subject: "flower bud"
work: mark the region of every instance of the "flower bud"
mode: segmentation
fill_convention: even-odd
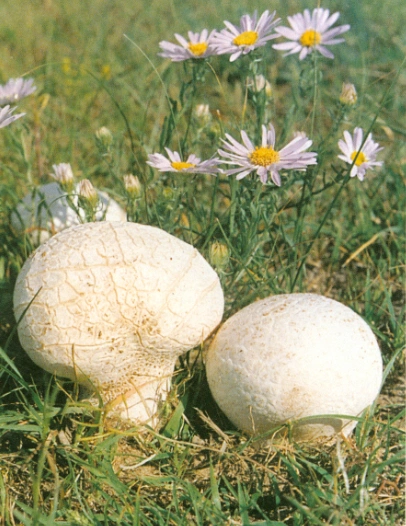
[[[124,184],[125,188],[128,195],[131,199],[138,199],[141,197],[142,191],[142,186],[139,180],[139,178],[131,174],[128,174],[123,176]]]
[[[87,179],[83,179],[83,180],[79,182],[77,189],[79,198],[79,204],[85,208],[90,206],[94,210],[98,204],[99,199],[98,194],[91,182]]]
[[[357,95],[356,90],[354,85],[350,83],[343,83],[342,87],[342,91],[339,99],[340,103],[346,106],[353,106],[357,101]]]
[[[211,121],[212,117],[209,106],[208,104],[197,104],[194,110],[194,114],[196,118],[203,126],[207,124]]]
[[[113,136],[111,132],[108,128],[103,126],[98,130],[95,133],[96,139],[100,146],[107,150],[109,149],[112,144],[113,140]]]
[[[265,93],[268,98],[272,97],[272,90],[271,85],[267,79],[262,75],[255,75],[255,77],[254,78],[248,79],[248,88],[252,91],[256,93],[263,91],[261,90],[265,90]]]
[[[216,268],[221,270],[228,265],[230,255],[229,254],[229,250],[226,244],[216,241],[210,246],[209,253],[209,259],[211,264]]]
[[[162,193],[163,197],[167,200],[170,200],[174,198],[174,192],[172,188],[168,186],[165,186],[162,191]]]
[[[52,167],[54,172],[50,174],[58,183],[64,191],[65,191],[69,194],[73,191],[74,183],[74,178],[71,166],[69,163],[62,163],[58,164],[54,164]]]
[[[179,222],[181,226],[189,229],[190,228],[190,224],[188,216],[184,213],[182,212],[179,219]]]

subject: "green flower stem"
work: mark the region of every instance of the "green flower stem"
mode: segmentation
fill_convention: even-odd
[[[344,187],[350,179],[350,173],[355,161],[355,159],[349,167],[344,177],[344,179],[336,194],[333,198],[317,229],[314,237],[308,246],[297,271],[290,290],[293,291],[308,255],[319,235],[324,225],[334,206]],[[364,136],[364,140],[360,146],[360,152],[364,144],[375,123],[386,100],[390,92],[397,77],[396,76],[390,87],[387,90],[382,97],[379,107]]]
[[[309,176],[304,178],[300,199],[297,206],[297,217],[294,234],[294,239],[296,246],[299,246],[302,240],[303,230],[307,207],[310,199],[309,198],[312,194],[316,175],[313,169]],[[310,137],[313,138],[314,134],[315,124],[318,102],[318,96],[319,74],[317,53],[312,53],[311,58],[312,58],[313,74],[313,98],[310,133]],[[299,271],[298,272],[295,277],[292,287],[295,285],[299,275]],[[299,268],[299,270],[303,267],[303,260]]]
[[[188,98],[188,104],[187,104],[189,112],[187,120],[186,130],[183,137],[181,145],[182,154],[183,154],[187,144],[187,138],[189,134],[190,129],[192,120],[194,103],[196,96],[197,89],[197,85],[199,80],[199,73],[198,69],[200,68],[200,64],[193,64],[192,74],[191,89],[192,89],[190,98]],[[187,84],[183,83],[182,89],[186,89]]]
[[[76,214],[80,223],[82,223],[84,222],[80,214],[80,210],[78,206],[75,205],[72,198],[72,194],[67,194],[66,197],[66,201],[68,205]]]
[[[214,221],[215,205],[217,192],[219,185],[219,176],[215,176],[215,181],[213,186],[213,190],[212,194],[210,211],[209,218],[209,224],[207,230],[210,231],[212,227]]]
[[[229,179],[230,183],[231,197],[230,216],[229,229],[229,233],[230,237],[232,237],[234,232],[235,216],[237,205],[237,197],[238,181],[234,178],[233,177]]]
[[[127,198],[126,211],[127,209],[127,221],[132,222],[137,222],[138,220],[138,203],[139,199]]]
[[[313,99],[312,116],[310,133],[310,137],[314,138],[313,137],[314,130],[315,126],[315,119],[317,111],[318,84],[318,58],[317,60],[318,53],[314,52],[313,54],[312,52],[313,74],[314,85],[313,90]]]
[[[351,166],[346,175],[337,192],[333,198],[317,229],[313,238],[307,246],[305,254],[302,256],[300,265],[295,275],[294,279],[290,288],[290,290],[292,293],[305,263],[310,252],[322,229],[334,206],[344,187],[350,179],[350,174]]]

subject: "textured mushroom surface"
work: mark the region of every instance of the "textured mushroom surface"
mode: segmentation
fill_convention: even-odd
[[[290,294],[273,296],[256,302],[246,307],[227,320],[218,332],[209,349],[206,361],[207,377],[211,391],[220,408],[237,427],[249,433],[264,433],[283,423],[307,417],[315,417],[310,420],[299,422],[293,425],[294,436],[300,440],[331,436],[341,431],[348,436],[357,423],[353,420],[320,415],[339,415],[358,416],[372,403],[379,392],[382,376],[382,361],[379,347],[372,331],[363,319],[349,308],[338,302],[316,294]]]
[[[39,187],[34,194],[30,193],[25,196],[12,216],[12,224],[17,230],[30,232],[34,244],[38,245],[46,241],[51,235],[61,231],[66,228],[73,226],[79,225],[81,221],[77,214],[68,204],[66,197],[66,193],[62,191],[58,183],[54,182]],[[119,221],[126,221],[126,212],[121,208],[119,204],[112,199],[104,192],[97,190],[100,202],[99,209],[96,213],[96,220]],[[77,195],[73,195],[73,201],[76,207],[78,204],[78,200]],[[84,218],[84,212],[80,209],[80,216],[83,221]]]
[[[224,304],[223,295],[218,276],[197,250],[190,245],[157,228],[133,223],[101,222],[84,224],[64,230],[39,247],[25,263],[17,279],[14,295],[14,308],[16,319],[22,318],[18,327],[19,338],[23,347],[36,364],[52,373],[72,379],[99,390],[105,403],[124,402],[123,416],[139,421],[146,421],[155,411],[159,398],[164,398],[178,356],[199,344],[209,335],[221,320]]]

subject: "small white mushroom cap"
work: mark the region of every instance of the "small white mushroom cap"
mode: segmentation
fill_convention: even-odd
[[[288,294],[274,296],[255,302],[233,315],[219,330],[209,349],[206,361],[208,383],[214,398],[227,417],[241,430],[253,434],[266,432],[284,423],[307,417],[315,417],[294,423],[292,429],[297,440],[309,440],[331,436],[340,432],[348,436],[358,422],[350,419],[323,415],[338,415],[359,416],[374,400],[378,394],[382,379],[382,359],[376,339],[372,331],[363,319],[349,308],[334,300],[314,294]]]
[[[69,227],[79,225],[85,218],[83,209],[79,209],[79,216],[68,204],[66,197],[67,194],[62,190],[57,182],[54,182],[40,186],[34,193],[27,194],[17,206],[16,211],[12,215],[11,222],[16,230],[29,232],[32,240],[36,246],[46,241],[52,235]],[[96,213],[96,220],[119,221],[126,221],[126,212],[122,209],[118,203],[111,198],[104,192],[97,190],[100,203],[100,208]],[[74,206],[78,205],[77,189],[72,199]]]
[[[17,279],[14,295],[14,308],[16,319],[20,320],[18,331],[21,344],[35,363],[51,373],[75,380],[91,389],[99,391],[105,404],[119,408],[123,417],[138,422],[154,423],[159,401],[165,398],[178,356],[201,343],[211,333],[221,320],[224,306],[223,292],[217,274],[195,248],[158,228],[133,223],[115,222],[94,222],[67,229],[51,238],[37,249],[25,263]]]

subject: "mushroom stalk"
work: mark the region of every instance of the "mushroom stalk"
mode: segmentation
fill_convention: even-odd
[[[109,401],[106,406],[107,411],[114,410],[117,406],[121,408],[120,413],[121,418],[135,422],[141,422],[156,428],[158,421],[158,417],[160,406],[166,399],[171,387],[171,377],[173,372],[173,368],[166,376],[163,371],[163,378],[153,378],[145,376],[137,378],[137,382],[129,386],[127,390],[116,398]],[[110,395],[110,391],[103,391],[102,398],[107,399]]]

